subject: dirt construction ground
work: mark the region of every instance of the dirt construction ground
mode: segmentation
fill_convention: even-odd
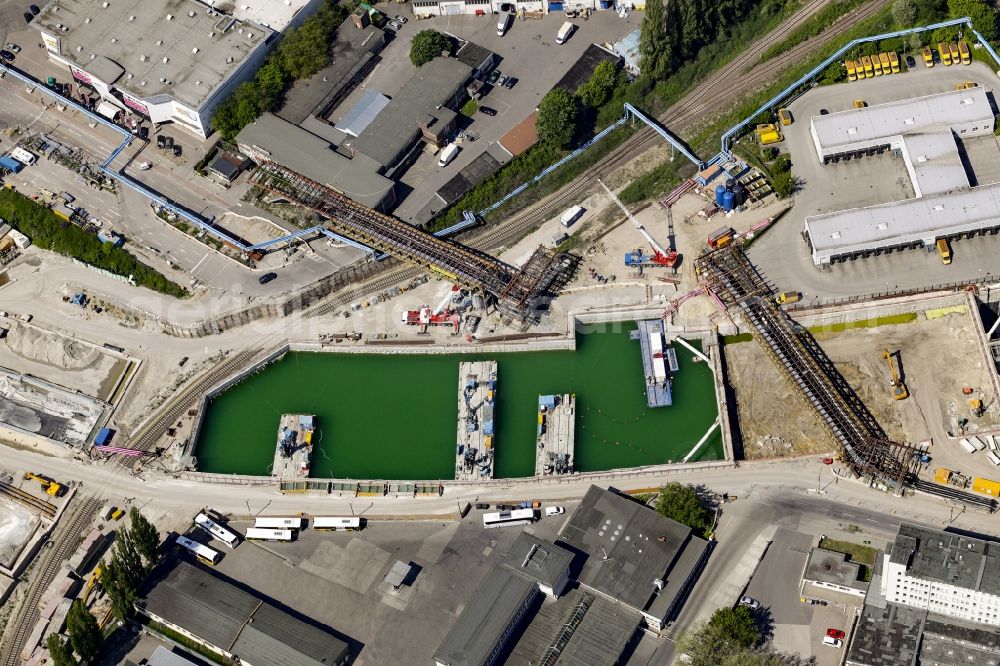
[[[948,434],[956,431],[956,420],[967,417],[969,430],[993,430],[1000,422],[1000,411],[990,388],[989,371],[975,339],[974,323],[963,306],[963,311],[929,318],[925,312],[918,312],[914,321],[834,332],[816,331],[814,336],[892,440],[914,443],[932,441],[933,466],[956,459],[966,467],[988,462],[971,460]],[[835,442],[819,420],[756,342],[741,342],[724,346],[729,375],[735,393],[746,459],[835,451]],[[900,354],[894,358],[911,395],[907,400],[895,401],[889,383],[889,369],[881,353],[886,349]],[[972,418],[963,387],[972,387],[988,407],[982,418]]]

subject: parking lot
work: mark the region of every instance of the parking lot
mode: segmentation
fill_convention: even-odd
[[[357,533],[302,531],[294,543],[245,542],[233,551],[226,551],[217,572],[254,589],[262,595],[332,628],[361,647],[356,665],[397,665],[431,663],[432,655],[499,554],[506,551],[521,531],[516,528],[484,530],[480,511],[471,511],[462,522],[373,522]],[[396,559],[416,565],[415,579],[397,592],[382,580]],[[526,529],[542,538],[553,538],[566,516],[542,519]],[[250,523],[232,523],[243,532]]]
[[[464,143],[458,156],[446,167],[438,167],[436,157],[426,154],[421,156],[402,178],[402,182],[413,190],[394,212],[401,219],[412,221],[430,200],[434,192],[485,151],[504,163],[511,157],[496,144],[499,138],[535,110],[541,99],[568,70],[590,44],[614,41],[639,26],[642,13],[634,13],[624,20],[612,11],[595,12],[586,22],[581,17],[572,21],[578,28],[564,45],[555,45],[555,36],[565,17],[559,14],[548,15],[543,19],[514,20],[504,36],[497,36],[497,16],[456,15],[414,20],[408,9],[386,4],[378,7],[390,15],[401,12],[411,19],[382,53],[383,59],[365,82],[335,110],[330,119],[333,123],[344,116],[364,90],[373,89],[392,97],[416,71],[408,56],[411,38],[420,30],[433,29],[467,40],[493,51],[501,58],[498,67],[503,74],[515,77],[518,83],[509,89],[494,87],[479,103],[499,112],[493,117],[480,113],[475,113],[467,130],[476,137],[475,141]]]
[[[1000,250],[1000,236],[985,236],[952,243],[954,262],[943,266],[936,253],[917,250],[872,257],[821,269],[814,266],[801,233],[806,215],[889,202],[914,196],[902,159],[888,154],[824,166],[819,163],[809,132],[809,119],[824,109],[833,112],[849,109],[857,98],[871,105],[954,90],[954,85],[971,79],[991,90],[996,75],[981,62],[966,66],[925,68],[920,62],[914,70],[879,78],[815,88],[789,105],[796,123],[783,129],[785,140],[777,146],[792,156],[793,174],[803,182],[792,209],[750,248],[750,257],[779,288],[800,290],[806,303],[859,294],[867,294],[985,278],[998,274],[994,258]],[[995,137],[986,136],[963,141],[972,183],[981,185],[1000,181],[1000,145]]]

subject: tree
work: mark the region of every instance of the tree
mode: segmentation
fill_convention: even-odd
[[[147,573],[158,562],[159,554],[160,536],[154,525],[143,516],[134,505],[129,511],[130,523],[129,534],[139,555],[143,558]]]
[[[710,628],[721,633],[728,640],[743,648],[748,648],[756,644],[759,639],[759,631],[753,615],[748,607],[740,605],[735,608],[720,608],[716,610],[709,621]]]
[[[100,653],[104,638],[96,619],[80,599],[75,599],[72,604],[66,618],[67,630],[73,648],[83,664],[88,664],[94,661]]]
[[[611,95],[616,85],[617,73],[615,65],[608,61],[603,61],[598,64],[589,80],[579,87],[577,94],[583,104],[592,108],[597,108],[604,104]]]
[[[411,61],[415,66],[420,67],[428,62],[441,55],[442,52],[450,50],[450,42],[445,35],[435,30],[427,29],[419,32],[415,35],[412,41],[410,51],[410,57]]]
[[[956,18],[966,16],[970,17],[974,28],[987,39],[992,41],[996,36],[997,28],[998,12],[995,6],[982,0],[948,0],[948,12],[951,17]]]
[[[575,134],[575,122],[578,110],[576,98],[565,90],[561,88],[554,88],[541,101],[536,122],[536,128],[539,138],[544,141],[563,148],[569,146]]]
[[[137,598],[137,587],[132,586],[127,579],[127,575],[121,564],[113,557],[111,562],[104,568],[101,577],[101,585],[111,601],[113,614],[119,620],[123,620],[129,617],[133,610],[133,605]]]
[[[659,496],[657,500],[656,511],[660,514],[690,527],[697,533],[704,535],[710,530],[712,521],[712,514],[702,503],[695,488],[678,483],[672,482],[660,488]]]
[[[652,0],[646,4],[645,12],[640,29],[640,42],[639,46],[640,68],[642,76],[652,81],[663,79],[667,75],[671,58],[669,38],[666,21],[666,11],[662,0]]]
[[[892,12],[894,20],[897,26],[901,28],[908,28],[915,25],[916,17],[916,8],[910,0],[894,0],[892,7]]]
[[[63,640],[58,634],[52,633],[47,638],[46,645],[54,666],[77,666],[78,663],[73,654],[72,650],[69,646],[68,642]]]

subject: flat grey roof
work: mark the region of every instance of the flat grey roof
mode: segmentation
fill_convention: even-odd
[[[816,547],[810,550],[803,579],[810,581],[817,581],[865,591],[869,588],[869,584],[860,579],[861,565],[855,562],[848,561],[848,556],[842,553]]]
[[[348,645],[334,636],[302,621],[196,566],[181,562],[145,596],[145,611],[174,625],[231,654],[242,656],[247,662],[281,666],[320,666],[340,663],[349,653]]]
[[[464,42],[455,55],[455,59],[467,65],[473,69],[477,69],[490,58],[496,59],[496,54],[488,49],[472,42]]]
[[[903,522],[890,552],[890,562],[905,565],[908,575],[919,579],[944,583],[996,595],[1000,594],[1000,544],[932,529]]]
[[[550,647],[561,646],[557,665],[562,666],[612,666],[619,663],[619,659],[638,628],[642,616],[635,610],[609,600],[600,595],[576,588],[557,600],[545,603],[527,627],[511,652],[506,664],[539,664]],[[583,611],[582,620],[571,629],[567,640],[558,640],[569,619],[578,611]]]
[[[985,89],[981,87],[947,92],[812,117],[810,121],[813,138],[820,157],[838,152],[838,147],[861,143],[881,144],[898,135],[934,131],[947,131],[951,126],[979,121],[993,123],[993,114]]]
[[[816,215],[805,218],[805,227],[813,247],[814,262],[818,264],[823,257],[837,256],[884,246],[903,244],[950,236],[1000,225],[1000,184],[993,184],[950,193]]]
[[[522,531],[512,545],[508,552],[501,557],[498,564],[521,575],[551,588],[567,575],[574,554],[561,547]]]
[[[124,69],[126,75],[115,84],[139,98],[167,95],[193,108],[199,108],[219,84],[240,66],[242,62],[273,33],[269,29],[222,14],[195,0],[113,0],[105,10],[102,0],[56,0],[46,6],[33,22],[33,26],[58,37],[61,41],[60,55],[91,74],[90,66],[102,55]]]
[[[197,666],[195,662],[169,650],[160,644],[146,662],[147,666]]]
[[[640,503],[592,485],[559,536],[559,540],[588,556],[578,577],[580,583],[634,608],[655,614],[653,607],[667,609],[672,602],[671,591],[675,594],[693,573],[690,557],[681,557],[689,547],[699,556],[707,545],[704,540],[692,535],[690,528],[664,517]],[[653,583],[658,579],[664,582],[664,590],[659,592]]]
[[[356,27],[349,16],[338,28],[335,39],[330,46],[331,60],[329,65],[307,79],[296,81],[286,94],[281,108],[276,115],[294,124],[301,124],[311,117],[324,113],[351,89],[368,68],[374,65],[373,59],[377,59],[377,54],[385,45],[384,32],[378,27],[370,25],[362,29]]]
[[[891,604],[883,608],[865,605],[852,633],[847,655],[847,663],[862,666],[916,666],[917,655],[923,623],[927,614],[924,610]]]
[[[444,107],[466,83],[472,71],[469,66],[452,58],[438,57],[421,67],[384,109],[359,137],[344,143],[354,150],[368,156],[386,168],[393,166],[416,140],[421,133],[417,124],[435,120],[440,123],[446,123],[456,115]]]
[[[377,173],[379,165],[364,155],[357,154],[351,159],[334,151],[326,141],[269,113],[265,113],[239,133],[236,138],[237,146],[246,146],[269,153],[270,159],[306,177],[343,193],[351,199],[376,209],[393,189],[393,182]]]
[[[500,169],[501,163],[488,152],[485,151],[467,165],[457,174],[442,186],[436,193],[444,203],[449,205],[455,202],[474,187],[485,180]]]
[[[355,105],[345,115],[343,121],[337,123],[337,129],[349,135],[357,137],[373,122],[378,115],[390,102],[389,98],[375,90],[366,90]]]
[[[905,155],[905,161],[917,197],[921,197],[944,193],[955,190],[969,188],[971,184],[967,173],[961,159],[955,137],[950,131],[941,133],[907,134],[902,137],[901,148]]]
[[[437,662],[451,666],[482,666],[522,607],[539,592],[534,582],[506,568],[494,566],[488,573],[437,650],[434,657]]]

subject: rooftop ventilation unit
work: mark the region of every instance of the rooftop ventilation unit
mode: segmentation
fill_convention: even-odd
[[[193,47],[192,50],[192,54],[197,54],[199,51],[198,47]]]
[[[128,73],[126,76],[127,81],[128,80],[130,80],[133,78],[133,74],[132,73]]]
[[[166,15],[166,20],[169,21],[173,19],[173,15],[169,14]]]
[[[157,46],[161,46],[163,42],[161,41],[163,40],[157,40],[156,43]]]
[[[653,580],[653,586],[659,591],[663,591],[664,587],[664,581],[658,578]]]
[[[254,34],[252,32],[248,31],[247,34],[247,38],[249,39],[253,39]]]
[[[77,52],[82,52],[83,48],[82,46],[77,46],[76,49]]]
[[[129,22],[134,22],[136,17],[134,15],[130,15],[128,19]]]
[[[235,60],[231,57],[227,57],[226,61],[228,65],[229,64],[230,64]]]
[[[61,32],[67,32],[69,31],[69,27],[67,26],[62,26],[61,30],[63,31]]]
[[[166,83],[166,79],[165,77],[161,77],[159,80],[160,83]]]
[[[140,83],[141,86],[145,86],[147,82],[145,80],[141,80]]]
[[[199,80],[196,80],[195,83],[196,86],[199,86],[203,83]]]
[[[90,17],[86,17],[88,18],[85,18],[84,23],[87,24],[91,23],[92,19]]]
[[[106,9],[109,7],[109,2],[106,1],[102,3],[102,7]]]
[[[146,62],[148,58],[145,54],[141,54],[139,58],[141,62]]]
[[[96,54],[91,54],[89,57],[90,60],[94,60],[96,58]]]
[[[165,56],[162,59],[162,63],[165,64],[166,64],[169,62],[169,58]]]
[[[192,18],[193,18],[197,15],[196,14],[193,10],[188,12],[188,16]]]
[[[112,36],[111,41],[112,44],[116,44],[118,41],[119,40],[115,37],[113,37]]]
[[[210,31],[208,34],[209,38],[213,38],[215,36],[215,32],[214,31]]]

